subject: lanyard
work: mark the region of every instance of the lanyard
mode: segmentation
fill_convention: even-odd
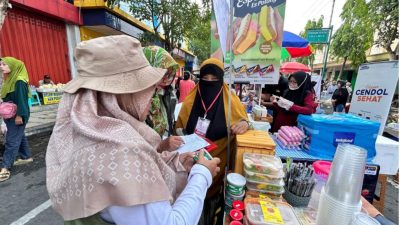
[[[218,99],[222,92],[223,88],[223,87],[222,85],[221,89],[210,105],[207,109],[205,105],[205,104],[201,95],[200,87],[198,88],[198,92],[201,99],[202,105],[205,111],[204,118],[205,119],[207,115],[207,113],[212,107],[215,103],[217,99]]]

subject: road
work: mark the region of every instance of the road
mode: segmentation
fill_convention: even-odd
[[[7,181],[0,183],[0,225],[59,225],[63,225],[63,220],[50,206],[49,198],[46,189],[45,166],[45,154],[50,133],[43,133],[41,134],[29,137],[29,141],[33,152],[34,162],[28,165],[14,167],[12,171],[12,177]],[[388,182],[386,194],[385,216],[398,224],[398,188]]]

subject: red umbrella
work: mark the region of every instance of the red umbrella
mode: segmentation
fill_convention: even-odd
[[[303,64],[296,62],[286,62],[281,65],[280,70],[281,73],[287,73],[285,74],[297,72],[298,71],[311,72],[310,68],[307,66]]]

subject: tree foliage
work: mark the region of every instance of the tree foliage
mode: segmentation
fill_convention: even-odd
[[[313,29],[322,28],[323,26],[324,17],[322,14],[318,20],[312,19],[314,20],[308,20],[305,27],[303,31],[300,32],[300,36],[304,38],[306,38],[308,28],[309,29]],[[312,69],[315,58],[315,55],[313,54],[307,57],[302,57],[298,59],[296,60],[301,63],[310,66]],[[312,48],[316,51],[317,50],[322,50],[323,46],[322,44],[311,44]]]
[[[398,27],[399,25],[399,15],[398,17],[399,9],[399,5],[398,0],[371,0],[369,3],[369,17],[371,18],[373,30],[377,33],[374,44],[384,48],[390,55],[390,59],[395,60],[395,51],[391,46],[396,39],[398,39],[399,35]]]
[[[343,23],[333,36],[331,46],[331,54],[337,59],[350,60],[353,67],[358,67],[362,63],[366,62],[366,51],[372,46],[373,40],[373,29],[372,29],[368,6],[365,0],[347,0],[343,7],[343,10],[340,16],[341,16]],[[342,75],[343,65],[342,67],[341,73]]]
[[[161,41],[163,35],[165,37],[164,44],[164,48],[168,51],[172,51],[174,48],[179,46],[184,41],[184,37],[187,37],[189,30],[192,29],[193,23],[193,19],[199,14],[199,8],[197,4],[192,2],[189,0],[160,0],[162,1],[154,0],[107,0],[109,7],[118,6],[121,1],[125,2],[129,4],[131,13],[137,18],[142,21],[145,20],[151,21],[153,25],[154,35]]]
[[[211,27],[210,26],[211,10],[209,5],[204,5],[203,11],[196,18],[191,29],[188,34],[189,44],[189,49],[197,56],[200,63],[209,57],[211,42],[210,35],[210,31]]]

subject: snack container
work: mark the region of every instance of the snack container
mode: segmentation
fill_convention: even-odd
[[[227,175],[227,190],[230,194],[235,195],[242,195],[244,191],[244,187],[246,183],[246,179],[240,174],[236,173],[231,173]]]
[[[284,192],[284,182],[282,178],[279,183],[271,183],[259,182],[247,180],[246,187],[250,189],[255,189],[260,190],[266,192],[276,192],[281,193],[279,192]]]
[[[254,181],[259,182],[264,182],[274,184],[280,184],[285,175],[286,174],[282,171],[276,175],[270,175],[259,173],[254,172],[244,169],[244,172],[246,180]]]
[[[269,222],[265,221],[263,211],[260,202],[261,199],[255,198],[246,198],[245,202],[246,208],[246,217],[248,221],[248,224],[255,225],[277,225],[282,223]],[[289,204],[282,202],[272,201],[279,210],[279,212],[285,225],[300,225],[300,223],[293,209]],[[275,210],[272,208],[267,208],[268,211]]]
[[[263,173],[261,174],[273,175],[277,176],[281,174],[283,166],[282,162],[281,162],[280,158],[279,158],[275,156],[262,154],[252,153],[244,153],[243,155],[243,159],[244,169],[250,172]]]
[[[247,190],[251,192],[252,193],[256,192],[257,193],[266,194],[267,196],[271,195],[276,197],[280,197],[284,192],[284,188],[281,189],[283,190],[277,191],[268,191],[263,189],[259,189],[248,186],[246,186]]]

